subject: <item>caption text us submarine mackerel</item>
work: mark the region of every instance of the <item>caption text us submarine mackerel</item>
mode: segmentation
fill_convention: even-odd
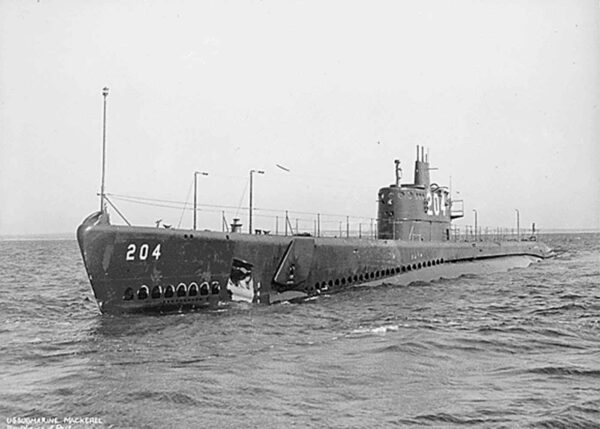
[[[396,160],[396,183],[378,190],[377,238],[332,238],[308,235],[294,236],[245,234],[240,232],[220,232],[111,225],[105,205],[101,203],[102,209],[86,218],[77,230],[77,237],[93,292],[102,312],[113,313],[144,311],[178,311],[217,305],[221,302],[241,300],[266,304],[308,297],[366,283],[379,283],[394,275],[394,283],[409,283],[413,281],[452,277],[488,269],[501,269],[528,265],[531,261],[554,255],[550,248],[538,241],[454,241],[451,236],[451,220],[464,215],[455,209],[447,188],[430,183],[428,155],[418,145],[413,184],[400,184],[399,169]]]

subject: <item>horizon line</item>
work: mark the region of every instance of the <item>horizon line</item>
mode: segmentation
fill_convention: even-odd
[[[35,239],[71,239],[76,240],[76,232],[61,232],[59,233],[35,233],[13,234],[0,234],[0,241],[30,240]],[[543,229],[536,231],[536,235],[569,233],[600,233],[600,228],[549,228],[547,229]],[[185,230],[187,228],[180,228],[181,230]]]

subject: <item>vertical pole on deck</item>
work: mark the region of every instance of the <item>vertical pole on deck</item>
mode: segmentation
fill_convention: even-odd
[[[195,171],[194,174],[194,186],[193,213],[193,230],[197,230],[197,179],[198,175],[208,176],[208,172]]]
[[[194,172],[194,182],[193,191],[194,195],[193,200],[193,230],[196,230],[197,224],[197,172]]]
[[[320,213],[317,213],[317,237],[320,237],[321,228],[320,227],[321,222],[320,221]]]
[[[105,206],[104,202],[105,196],[105,176],[106,154],[106,116],[107,98],[109,91],[109,87],[104,87],[102,92],[103,98],[103,129],[102,152],[102,171],[101,180],[100,203],[100,212],[105,213]]]
[[[249,189],[249,234],[252,234],[252,226],[253,196],[253,174],[254,170],[250,170]]]
[[[250,174],[250,180],[249,184],[250,188],[249,193],[249,234],[252,234],[252,226],[253,206],[253,174],[255,173],[260,174],[264,174],[264,171],[260,170],[256,170],[252,169],[249,174]]]

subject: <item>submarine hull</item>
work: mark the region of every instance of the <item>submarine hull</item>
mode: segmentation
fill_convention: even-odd
[[[536,241],[474,242],[427,242],[362,238],[328,238],[305,236],[258,235],[111,225],[106,213],[96,212],[87,217],[77,230],[77,237],[88,276],[100,310],[105,313],[152,312],[182,311],[216,306],[231,301],[243,301],[265,304],[300,299],[364,284],[378,284],[394,276],[394,283],[401,284],[489,272],[527,265],[533,261],[552,256],[552,251],[544,244]]]

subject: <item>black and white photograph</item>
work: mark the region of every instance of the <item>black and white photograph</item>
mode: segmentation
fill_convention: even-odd
[[[103,0],[0,0],[0,429],[219,428],[600,428],[600,0],[322,0]]]

